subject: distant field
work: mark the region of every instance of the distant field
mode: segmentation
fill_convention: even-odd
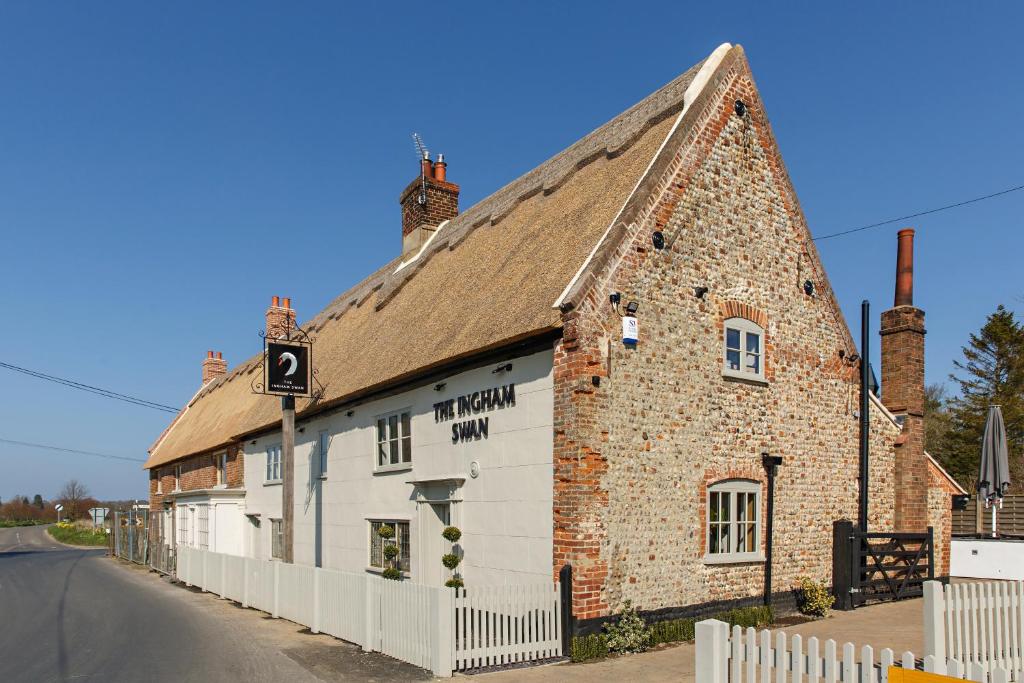
[[[18,520],[0,519],[0,528],[5,528],[40,525],[47,524],[48,522],[41,520]]]
[[[87,528],[82,528],[66,523],[62,523],[52,526],[47,530],[53,538],[63,543],[72,545],[91,546],[106,546],[108,543],[108,535],[102,530],[95,530]]]

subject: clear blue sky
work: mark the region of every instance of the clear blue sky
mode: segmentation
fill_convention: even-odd
[[[208,347],[221,350],[232,365],[259,350],[263,312],[272,293],[291,296],[304,320],[399,250],[398,193],[417,171],[409,132],[420,131],[433,151],[445,152],[465,209],[669,81],[725,41],[744,44],[804,210],[816,235],[861,225],[1024,183],[1020,113],[1024,105],[1019,31],[1024,15],[1018,4],[858,3],[678,3],[507,3],[496,9],[480,3],[278,3],[5,3],[0,4],[0,289],[2,297],[0,360],[164,403],[183,405],[199,385],[201,359]],[[1024,192],[918,220],[916,302],[928,312],[927,380],[944,381],[965,339],[999,303],[1024,308],[1019,259],[1024,247]],[[169,416],[0,370],[0,437],[141,458]],[[137,464],[0,445],[0,497],[56,493],[64,480],[77,476],[101,497],[146,496],[146,478]],[[892,303],[895,225],[819,245],[850,325],[858,326],[860,300],[870,298],[876,315]],[[301,245],[291,272],[268,270],[268,256]]]

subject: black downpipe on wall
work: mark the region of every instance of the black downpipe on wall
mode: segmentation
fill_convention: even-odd
[[[562,646],[562,655],[566,657],[571,656],[571,649],[572,639],[575,634],[575,623],[572,606],[573,584],[573,570],[571,564],[564,564],[559,571],[559,579],[561,595]]]
[[[762,462],[766,470],[767,478],[767,509],[765,551],[765,560],[763,602],[766,606],[771,604],[772,588],[773,531],[775,479],[778,466],[782,464],[782,456],[772,456],[767,453],[762,453]]]
[[[870,414],[869,398],[871,374],[870,364],[869,331],[870,304],[868,300],[863,300],[861,310],[861,356],[860,360],[861,376],[860,403],[859,503],[858,512],[858,523],[860,531],[868,532],[868,502]]]

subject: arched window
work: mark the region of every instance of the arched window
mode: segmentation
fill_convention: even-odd
[[[747,480],[728,480],[712,484],[707,491],[707,560],[714,562],[753,561],[762,559],[760,552],[760,506],[761,486],[758,482]]]
[[[723,352],[723,374],[727,376],[747,379],[764,380],[764,329],[759,325],[744,318],[733,317],[725,320],[724,325]]]

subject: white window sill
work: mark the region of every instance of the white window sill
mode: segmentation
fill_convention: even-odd
[[[383,474],[408,471],[412,469],[412,463],[401,463],[399,464],[382,466],[378,466],[374,471],[373,474]]]
[[[733,370],[729,368],[723,368],[722,372],[723,378],[735,380],[741,380],[748,383],[762,386],[766,386],[770,383],[761,375],[748,372]]]
[[[322,475],[318,475],[317,479],[325,481],[328,479],[328,475],[326,474],[320,474]]]
[[[265,481],[263,485],[266,486],[272,486],[281,485],[283,484],[283,480],[279,479],[277,480],[273,480]]]
[[[733,564],[756,563],[763,563],[765,559],[764,555],[760,553],[722,553],[720,554],[707,554],[701,559],[705,565],[720,565]]]

